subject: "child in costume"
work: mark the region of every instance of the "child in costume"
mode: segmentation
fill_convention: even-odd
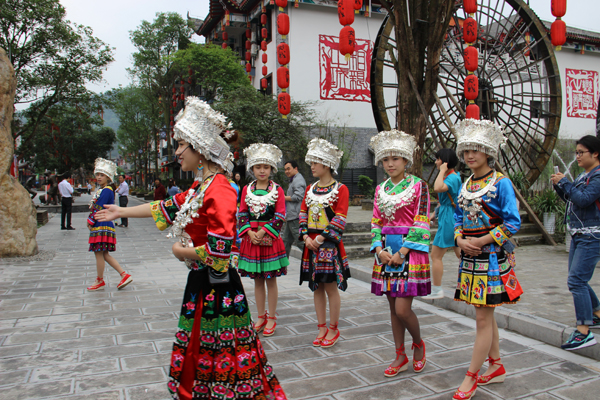
[[[311,167],[312,175],[320,180],[307,188],[301,207],[299,216],[300,238],[305,243],[302,258],[300,283],[307,281],[310,289],[313,291],[319,331],[317,338],[313,342],[313,346],[332,347],[341,336],[338,327],[341,305],[341,301],[338,289],[346,290],[350,271],[342,240],[349,204],[349,192],[346,186],[334,179],[332,175],[336,171],[343,153],[334,145],[323,139],[314,138],[309,143],[305,160]],[[329,299],[330,321],[329,329],[326,328],[327,306],[327,298]]]
[[[430,201],[427,183],[419,178],[404,172],[412,165],[416,142],[413,136],[397,130],[381,132],[371,139],[370,145],[375,154],[375,165],[382,163],[386,172],[390,177],[376,188],[371,231],[372,238],[371,251],[376,254],[376,260],[373,270],[371,292],[378,296],[386,294],[391,313],[391,321],[396,350],[396,359],[384,372],[385,377],[392,377],[408,368],[408,358],[405,353],[404,343],[406,329],[412,335],[413,369],[417,373],[422,371],[426,364],[425,345],[422,339],[418,319],[412,308],[412,303],[415,296],[426,296],[431,290],[428,252],[430,239],[429,210]]]
[[[173,254],[190,269],[170,364],[168,388],[174,399],[188,400],[195,398],[263,399],[267,398],[282,399],[286,397],[267,359],[263,348],[254,329],[243,285],[231,259],[235,236],[237,200],[236,192],[222,172],[232,170],[229,147],[225,139],[230,139],[233,134],[225,116],[215,111],[205,102],[190,95],[186,100],[186,107],[177,116],[173,135],[179,144],[176,154],[184,171],[197,171],[195,182],[189,190],[166,199],[131,208],[112,206],[100,213],[101,219],[112,220],[119,218],[153,217],[160,230],[173,226],[169,236],[178,240],[173,246]]]
[[[258,321],[255,328],[258,333],[263,329],[263,336],[270,336],[274,334],[276,326],[276,313],[278,294],[277,277],[286,275],[289,263],[283,242],[279,234],[285,220],[285,195],[283,190],[280,186],[270,179],[271,174],[277,172],[277,164],[281,161],[282,151],[273,144],[253,144],[244,150],[248,171],[255,176],[255,180],[243,188],[239,216],[239,236],[242,240],[238,267],[241,277],[247,276],[254,279],[256,303],[258,311]],[[268,295],[269,313],[266,312],[266,304],[267,290]]]
[[[506,177],[494,169],[495,163],[498,159],[499,148],[505,141],[502,130],[499,126],[490,121],[469,119],[459,122],[455,128],[458,137],[457,144],[457,156],[471,169],[472,174],[462,186],[458,199],[458,207],[455,213],[455,241],[462,251],[455,300],[462,301],[475,306],[477,325],[476,337],[471,362],[464,380],[455,393],[454,399],[462,400],[472,398],[479,384],[481,386],[504,381],[506,373],[500,359],[498,327],[494,315],[495,307],[505,304],[513,304],[519,301],[522,290],[514,272],[514,245],[509,240],[520,228],[521,223],[512,182]],[[479,371],[486,358],[489,363],[488,369],[482,376],[478,376]]]
[[[103,222],[96,220],[95,216],[98,211],[102,210],[105,206],[115,204],[115,192],[116,186],[113,182],[117,167],[114,162],[101,158],[95,159],[95,167],[94,174],[100,188],[95,194],[90,204],[90,213],[87,220],[87,226],[90,231],[89,242],[89,251],[94,252],[96,261],[97,277],[93,285],[87,288],[88,291],[95,291],[104,289],[106,284],[103,278],[105,267],[105,262],[115,269],[121,276],[121,280],[117,286],[117,289],[122,289],[132,282],[132,277],[124,271],[116,259],[108,253],[115,251],[116,241],[115,227],[112,221]]]

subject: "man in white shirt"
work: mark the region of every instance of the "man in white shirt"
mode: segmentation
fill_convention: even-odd
[[[117,189],[117,193],[119,197],[119,207],[127,207],[128,201],[129,187],[125,179],[125,175],[119,175],[118,179],[119,181],[119,185]],[[121,224],[116,226],[127,228],[128,226],[128,218],[121,218]]]
[[[73,192],[73,188],[68,180],[71,176],[69,172],[68,172],[63,175],[62,180],[58,185],[59,192],[62,197],[61,202],[61,230],[76,230],[71,225],[71,218],[73,198],[72,199]],[[65,227],[65,217],[67,223]]]

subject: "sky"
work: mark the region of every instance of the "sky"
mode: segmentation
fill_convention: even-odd
[[[209,0],[63,0],[59,2],[65,7],[68,19],[79,24],[89,26],[94,30],[94,35],[115,48],[114,53],[115,60],[104,74],[104,82],[100,85],[90,85],[89,89],[100,92],[122,85],[129,85],[129,77],[125,69],[131,66],[131,54],[136,51],[129,38],[129,32],[136,29],[140,24],[142,20],[152,21],[157,12],[177,12],[186,18],[187,12],[193,17],[204,19],[208,13]],[[600,2],[591,0],[567,0],[567,14],[563,19],[568,26],[595,31],[600,31],[597,20],[600,16]],[[550,9],[551,0],[525,0],[541,19],[554,21]],[[194,34],[193,40],[197,42],[203,42],[204,38]],[[491,0],[500,2],[503,0]]]

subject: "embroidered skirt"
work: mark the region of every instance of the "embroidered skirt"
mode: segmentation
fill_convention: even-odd
[[[325,241],[325,244],[320,247],[318,254],[310,250],[304,245],[301,265],[300,284],[307,280],[310,289],[314,291],[318,288],[320,283],[327,283],[336,282],[338,288],[345,291],[348,285],[347,280],[351,277],[348,262],[342,241],[336,245],[331,242]],[[319,235],[316,233],[309,233],[309,237],[312,239]]]
[[[268,362],[262,345],[254,329],[244,290],[239,275],[233,268],[229,269],[230,282],[211,286],[208,277],[208,268],[204,268],[190,271],[184,296],[179,323],[171,359],[168,388],[174,399],[286,399],[285,394]]]
[[[242,237],[242,241],[238,261],[238,270],[241,277],[260,278],[268,278],[286,275],[289,262],[286,253],[284,243],[280,237],[274,238],[271,246],[260,246],[252,244],[250,238],[247,234]]]
[[[88,239],[89,247],[89,251],[107,251],[111,252],[115,251],[117,241],[116,240],[116,234],[113,222],[97,222],[90,231],[89,240]]]
[[[506,253],[498,244],[491,244],[483,247],[480,255],[472,257],[462,254],[457,285],[454,301],[462,301],[477,306],[495,307],[504,304],[514,304],[519,301],[522,290],[514,272],[515,262],[514,253]]]

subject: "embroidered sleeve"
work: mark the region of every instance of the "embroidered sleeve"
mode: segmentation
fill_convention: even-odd
[[[172,225],[176,217],[176,213],[180,210],[181,206],[185,201],[187,192],[183,192],[175,195],[164,200],[158,200],[150,203],[150,207],[152,216],[158,229],[162,231]]]
[[[511,181],[506,177],[497,182],[497,193],[496,200],[498,200],[501,215],[503,223],[492,230],[490,232],[496,243],[501,246],[520,229],[521,221],[516,202],[516,199],[513,187]]]
[[[382,246],[382,234],[383,220],[377,202],[377,195],[379,190],[384,190],[381,186],[377,186],[375,193],[375,198],[373,210],[373,216],[371,222],[371,234],[372,240],[370,250],[371,252],[375,252],[376,247]]]
[[[403,246],[412,250],[419,251],[427,253],[429,251],[430,235],[429,204],[429,195],[427,183],[425,181],[421,181],[419,185],[419,190],[414,200],[416,204],[414,205],[416,214],[414,217],[413,224],[410,229]]]
[[[346,219],[349,203],[349,191],[345,185],[340,185],[338,193],[338,198],[336,202],[332,207],[336,215],[330,220],[329,224],[321,234],[325,239],[337,243],[341,242],[344,229],[345,229]]]
[[[306,194],[310,188],[309,184],[305,192],[305,195],[302,201],[299,216],[299,240],[303,241],[303,236],[308,234],[308,208],[306,202]]]
[[[242,192],[239,212],[238,215],[238,222],[239,230],[238,236],[241,237],[249,231],[251,227],[250,222],[250,215],[248,207],[246,203],[246,195],[248,188],[247,184],[242,190]]]
[[[273,219],[265,224],[263,227],[266,233],[275,238],[279,237],[281,228],[282,228],[285,221],[285,214],[286,210],[285,205],[285,194],[282,188],[279,185],[277,188],[278,197],[275,206],[275,211]]]
[[[87,221],[90,225],[95,225],[97,221],[96,222],[95,215],[96,213],[104,208],[104,205],[114,204],[114,193],[111,187],[107,186],[101,191],[100,195],[92,206]]]

